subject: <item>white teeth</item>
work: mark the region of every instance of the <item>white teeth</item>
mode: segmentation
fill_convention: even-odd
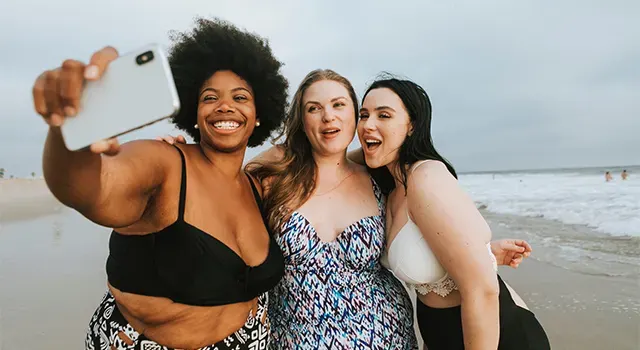
[[[381,141],[373,139],[367,139],[364,141],[368,144],[380,144],[381,142]]]
[[[237,122],[233,121],[219,121],[215,123],[214,122],[214,127],[220,129],[225,129],[229,130],[234,129],[239,127],[241,125]]]
[[[330,130],[325,130],[323,133],[325,134],[337,132],[340,130],[336,129],[332,129]]]

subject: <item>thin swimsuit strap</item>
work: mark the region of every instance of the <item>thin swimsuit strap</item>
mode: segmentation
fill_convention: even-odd
[[[433,160],[431,159],[427,159],[425,160],[421,160],[414,163],[411,167],[409,171],[409,173],[413,172],[417,167],[424,163]]]
[[[178,151],[180,155],[182,164],[181,165],[181,180],[180,193],[179,206],[178,221],[184,221],[185,202],[186,196],[187,175],[186,170],[186,162],[185,157],[182,150],[178,147],[174,145],[174,146]]]
[[[174,145],[174,146],[178,151],[180,155],[181,159],[181,182],[180,191],[179,206],[178,221],[184,221],[186,194],[187,179],[186,162],[185,157],[183,151],[178,147]],[[264,213],[262,199],[251,177],[245,171],[245,175],[246,175],[250,183],[254,197],[258,205],[260,211],[264,220]]]
[[[259,192],[256,187],[254,183],[254,182],[249,174],[245,172],[245,174],[249,180],[255,199],[259,207],[261,212],[262,212],[263,207],[262,204],[262,199],[260,196]]]

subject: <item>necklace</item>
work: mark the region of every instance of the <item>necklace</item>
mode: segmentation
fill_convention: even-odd
[[[338,188],[345,180],[352,176],[355,172],[356,171],[351,171],[348,175],[343,178],[340,182],[328,191],[325,192],[320,194],[315,194],[312,196],[322,196],[327,194]]]

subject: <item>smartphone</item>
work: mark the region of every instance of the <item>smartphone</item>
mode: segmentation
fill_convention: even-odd
[[[78,150],[83,149],[98,141],[120,136],[171,117],[179,111],[180,102],[166,54],[160,45],[152,44],[121,56],[109,64],[102,77],[96,81],[86,81],[76,116],[67,118],[60,129],[68,150]]]

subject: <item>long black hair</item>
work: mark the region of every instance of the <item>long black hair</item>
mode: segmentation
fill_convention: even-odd
[[[457,179],[457,175],[452,165],[438,153],[433,144],[431,133],[432,107],[427,93],[421,86],[409,80],[392,77],[386,77],[375,80],[368,88],[363,97],[363,101],[371,90],[382,88],[388,88],[400,97],[409,116],[413,127],[413,132],[406,137],[399,151],[399,158],[397,163],[401,182],[404,186],[406,194],[407,186],[407,167],[420,160],[436,160],[444,163],[451,174]],[[393,176],[386,166],[375,169],[367,168],[386,195],[395,188],[395,182]]]

